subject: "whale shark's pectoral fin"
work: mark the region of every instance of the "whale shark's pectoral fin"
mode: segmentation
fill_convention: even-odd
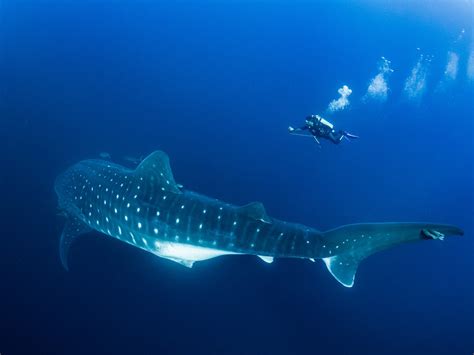
[[[238,208],[238,211],[243,214],[256,220],[259,220],[266,223],[272,223],[271,219],[267,214],[263,205],[261,202],[253,202]]]
[[[169,162],[169,158],[167,154],[161,151],[155,151],[145,158],[138,166],[134,172],[144,181],[151,182],[150,187],[157,187],[157,191],[166,191],[178,194],[182,193],[179,185],[175,182]]]
[[[161,256],[164,258],[175,262],[188,268],[192,268],[194,264],[195,261],[180,259],[179,258],[165,257]]]
[[[67,220],[60,238],[60,243],[59,247],[60,259],[63,266],[67,271],[69,270],[68,266],[68,262],[67,258],[70,247],[74,240],[81,235],[90,232],[92,229],[76,217],[69,217]]]

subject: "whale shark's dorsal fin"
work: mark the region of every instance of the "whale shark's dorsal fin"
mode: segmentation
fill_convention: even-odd
[[[62,264],[66,271],[68,268],[68,262],[67,258],[70,247],[74,240],[81,235],[89,232],[93,230],[84,223],[75,217],[68,217],[62,233],[61,235],[59,248],[60,258]]]
[[[137,175],[144,180],[153,182],[160,186],[163,191],[167,191],[175,193],[181,193],[181,191],[174,179],[170,165],[168,155],[162,151],[155,151],[145,158],[138,166],[135,171]]]
[[[263,205],[261,202],[253,202],[238,208],[239,212],[243,214],[256,220],[258,220],[262,221],[266,223],[271,223],[271,219],[270,218],[267,214]]]

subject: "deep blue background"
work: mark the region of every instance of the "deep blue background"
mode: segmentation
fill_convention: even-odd
[[[2,231],[0,254],[0,354],[190,354],[401,354],[469,354],[474,351],[474,294],[473,83],[466,78],[466,63],[472,40],[472,2],[450,5],[448,1],[406,7],[408,3],[372,4],[368,1],[323,2],[267,1],[129,1],[3,0],[0,9],[0,112]],[[271,216],[326,229],[346,223],[373,221],[429,221],[455,224],[465,228],[466,237],[404,246],[375,255],[362,263],[352,290],[338,285],[321,262],[315,264],[296,260],[278,260],[270,266],[253,257],[228,257],[207,261],[190,270],[93,232],[77,242],[71,250],[69,274],[60,267],[57,247],[63,221],[56,213],[56,202],[52,187],[55,176],[69,165],[106,150],[118,163],[123,155],[144,155],[159,148],[169,153],[175,177],[185,187],[238,205],[261,200]],[[344,83],[353,89],[351,109],[327,117],[336,124],[360,135],[362,139],[336,147],[325,143],[321,151],[310,140],[287,135],[287,125],[298,125],[308,113],[322,113]],[[434,56],[425,97],[418,106],[407,102],[401,95],[403,84],[419,54],[416,48]],[[391,60],[394,71],[386,104],[360,101],[382,55]],[[459,78],[438,91],[449,49],[460,53]],[[464,39],[455,42],[462,28],[467,29]]]

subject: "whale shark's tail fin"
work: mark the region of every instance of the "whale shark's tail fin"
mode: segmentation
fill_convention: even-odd
[[[444,236],[453,235],[463,235],[463,231],[455,226],[423,223],[371,223],[369,224],[360,224],[346,225],[323,233],[324,242],[325,242],[323,254],[327,256],[323,260],[331,274],[343,285],[347,287],[353,286],[356,271],[360,262],[367,257],[379,251],[390,248],[399,244],[420,240],[425,240],[434,239],[443,240]]]

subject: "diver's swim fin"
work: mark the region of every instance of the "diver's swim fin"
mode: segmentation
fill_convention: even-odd
[[[344,131],[344,136],[348,138],[355,139],[359,138],[359,136]]]

